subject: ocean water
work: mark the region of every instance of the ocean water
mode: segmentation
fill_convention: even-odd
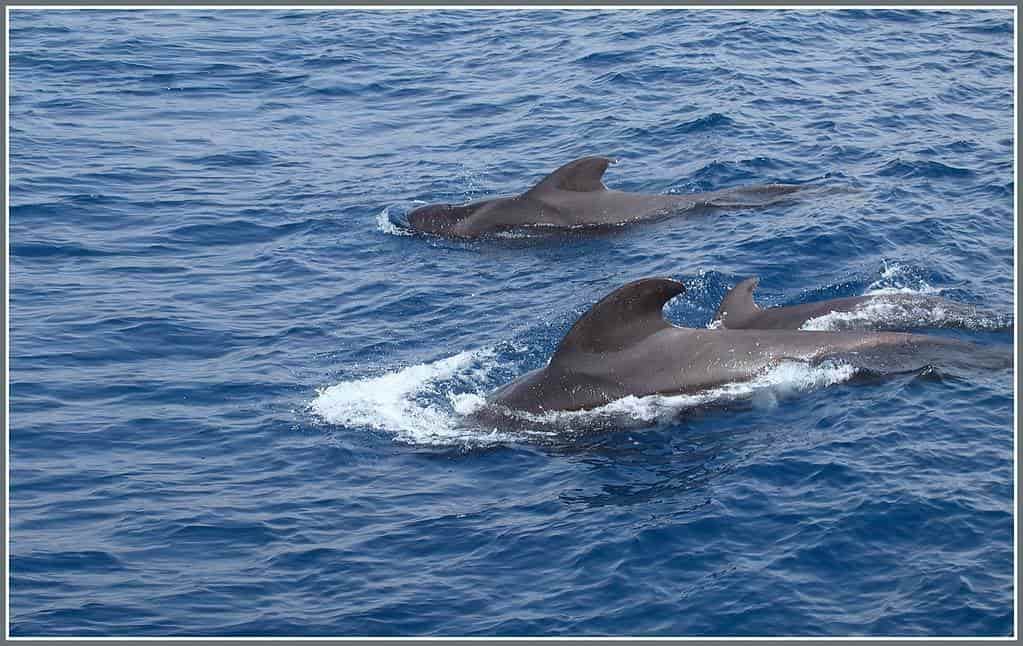
[[[922,313],[922,330],[1004,347],[1013,342],[1013,20],[1011,11],[406,11],[234,10],[12,11],[10,25],[10,630],[13,635],[1002,635],[1013,633],[1013,372],[926,370],[879,380],[837,362],[814,367],[785,363],[752,381],[685,397],[627,398],[601,409],[492,429],[472,421],[485,393],[543,363],[574,320],[605,293],[636,277],[671,275],[689,286],[664,312],[676,325],[707,326],[724,292],[746,276],[760,275],[759,303],[777,305],[882,291],[921,292],[975,305],[997,316],[941,330],[942,312]],[[691,219],[671,218],[596,235],[520,235],[470,242],[411,235],[400,223],[413,205],[518,193],[564,162],[592,153],[616,157],[604,181],[616,189],[675,194],[762,182],[816,183],[834,189],[760,210],[724,210]]]

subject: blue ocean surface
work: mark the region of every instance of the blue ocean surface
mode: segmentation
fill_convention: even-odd
[[[632,397],[593,411],[497,429],[472,421],[486,393],[544,362],[571,324],[600,297],[634,278],[670,275],[688,286],[664,311],[676,325],[705,327],[725,292],[746,276],[760,276],[759,301],[765,307],[890,290],[938,295],[997,314],[950,330],[926,316],[919,330],[1010,349],[1014,336],[1013,17],[1010,10],[600,10],[430,11],[280,10],[14,10],[10,22],[10,630],[14,636],[179,635],[760,635],[995,636],[1013,633],[1013,371],[928,369],[881,379],[844,366],[782,364],[750,382],[686,397]],[[401,223],[414,206],[520,193],[564,162],[594,153],[618,159],[604,178],[609,188],[682,194],[764,182],[812,183],[829,189],[761,209],[725,209],[585,235],[515,235],[465,242],[412,234]]]

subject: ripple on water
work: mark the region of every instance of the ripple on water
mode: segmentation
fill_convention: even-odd
[[[578,316],[612,288],[645,275],[680,277],[689,289],[665,309],[675,324],[704,328],[728,289],[747,276],[761,276],[758,303],[776,305],[866,294],[935,294],[989,313],[1013,312],[1013,22],[1010,10],[650,11],[53,11],[11,11],[11,630],[15,636],[404,635],[1009,635],[1013,627],[1013,393],[1010,370],[930,370],[883,377],[855,369],[852,358],[814,366],[793,363],[699,394],[626,398],[595,410],[495,422],[482,413],[487,393],[543,363]],[[679,193],[774,181],[821,184],[802,199],[761,209],[733,209],[599,232],[532,231],[469,243],[409,234],[403,218],[417,205],[516,194],[568,160],[593,153],[621,158],[607,184],[620,190]],[[865,323],[900,315],[906,324],[962,323],[941,334],[997,348],[1011,344],[1011,318],[954,320],[953,312],[865,312]]]

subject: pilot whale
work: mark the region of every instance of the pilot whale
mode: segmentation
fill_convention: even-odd
[[[613,160],[598,155],[575,160],[557,169],[524,193],[515,196],[494,198],[463,204],[432,204],[415,209],[407,215],[408,226],[415,231],[455,238],[472,238],[523,227],[544,227],[558,229],[611,226],[681,213],[694,213],[704,209],[760,207],[774,203],[806,187],[792,184],[765,184],[683,195],[634,193],[608,189],[602,182],[602,177]]]
[[[973,307],[934,296],[905,293],[878,294],[840,298],[783,307],[761,308],[755,303],[753,294],[760,281],[756,276],[742,281],[725,295],[714,317],[712,326],[734,329],[820,329],[819,324],[846,329],[859,328],[961,327],[1005,328],[1007,324],[1000,316]]]
[[[548,365],[526,374],[490,394],[486,400],[490,411],[495,406],[528,413],[595,408],[629,395],[639,396],[692,393],[723,384],[751,380],[768,368],[785,361],[816,363],[828,358],[840,358],[855,366],[888,373],[923,369],[937,361],[954,362],[956,356],[970,366],[981,359],[978,345],[941,337],[892,332],[697,329],[677,327],[663,318],[662,306],[685,290],[683,283],[667,278],[644,278],[621,287],[599,301],[575,323],[557,347]],[[996,367],[1011,364],[1007,353],[995,355],[990,363]]]

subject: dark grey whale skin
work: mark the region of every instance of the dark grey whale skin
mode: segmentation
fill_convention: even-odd
[[[920,308],[945,311],[945,317],[927,327],[962,327],[966,321],[979,318],[989,321],[998,320],[997,316],[974,307],[938,297],[919,294],[882,294],[839,298],[784,307],[762,308],[755,304],[753,294],[760,281],[756,276],[742,281],[725,295],[713,319],[722,327],[730,329],[774,329],[799,330],[807,321],[833,313],[852,312],[866,305],[877,304],[889,304],[903,309]],[[872,330],[887,327],[904,327],[896,322],[891,326],[878,321],[871,325]]]
[[[646,278],[624,285],[601,300],[577,321],[558,346],[547,366],[533,371],[494,391],[487,399],[488,406],[539,414],[546,412],[595,408],[629,395],[678,394],[696,392],[722,384],[750,380],[764,370],[788,359],[813,363],[831,357],[851,358],[857,366],[879,371],[900,372],[918,370],[954,355],[969,362],[980,346],[942,337],[891,332],[698,329],[676,327],[663,318],[662,308],[671,298],[684,292],[682,283],[668,278]],[[999,366],[1011,361],[1007,353],[999,353],[994,362]]]
[[[432,204],[415,209],[407,215],[408,226],[415,231],[453,238],[473,238],[524,227],[541,227],[559,229],[614,226],[676,214],[694,214],[705,209],[759,207],[775,203],[806,187],[798,185],[774,184],[740,187],[711,192],[680,195],[634,193],[607,189],[602,182],[602,177],[612,160],[606,157],[592,156],[575,160],[556,170],[528,191],[516,196],[495,198],[464,204]]]

